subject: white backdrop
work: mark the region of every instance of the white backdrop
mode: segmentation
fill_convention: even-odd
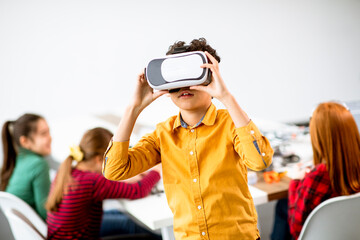
[[[221,72],[229,88],[250,116],[277,121],[290,121],[306,118],[315,104],[321,101],[333,99],[348,100],[360,100],[360,1],[352,0],[258,1],[152,1],[144,0],[122,1],[115,0],[95,1],[52,1],[0,0],[0,120],[16,118],[24,112],[36,112],[48,117],[68,116],[86,113],[108,113],[121,114],[132,93],[136,76],[151,58],[163,55],[170,44],[178,40],[190,41],[194,38],[205,37],[222,58]],[[169,99],[164,98],[152,105],[140,118],[151,123],[163,120],[170,114],[178,112]]]
[[[47,1],[43,0],[0,0],[0,120],[14,119],[25,112],[34,112],[43,115],[48,119],[71,118],[79,115],[111,113],[121,115],[133,92],[135,78],[151,58],[164,55],[169,45],[178,40],[190,41],[195,38],[205,37],[222,58],[220,66],[223,78],[242,107],[249,113],[250,117],[285,122],[307,119],[316,102],[337,99],[347,101],[360,100],[360,0],[317,0],[291,1],[285,0],[181,1],[134,0],[130,1],[108,0],[100,1],[78,0]],[[177,112],[170,99],[163,97],[148,107],[140,117],[140,122],[154,124]]]

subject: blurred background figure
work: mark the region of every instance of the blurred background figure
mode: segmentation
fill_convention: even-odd
[[[144,233],[148,235],[143,239],[161,239],[161,237],[141,227],[120,211],[114,210],[108,211],[103,213],[103,200],[114,198],[122,198],[135,199],[145,197],[150,193],[152,188],[160,179],[160,167],[154,170],[149,172],[139,181],[134,183],[116,182],[105,179],[101,173],[104,153],[113,134],[105,128],[93,128],[85,133],[82,138],[79,145],[71,147],[70,154],[61,165],[53,183],[46,207],[49,212],[47,220],[48,226],[48,239],[61,239],[65,238],[76,239],[95,239],[99,237],[111,236],[125,234],[131,234]],[[72,167],[73,161],[75,162],[75,167]]]
[[[49,128],[45,119],[38,115],[28,113],[21,116],[15,121],[6,121],[3,126],[2,131],[3,154],[4,154],[3,166],[1,172],[1,184],[0,190],[12,193],[26,202],[40,215],[42,219],[46,220],[46,211],[44,207],[49,191],[50,184],[49,171],[49,167],[44,157],[51,154],[51,138]]]
[[[334,102],[326,102],[320,104],[314,111],[310,120],[310,133],[313,152],[314,166],[311,170],[307,168],[300,168],[295,179],[290,182],[289,191],[288,207],[285,200],[279,201],[276,210],[275,222],[272,239],[289,239],[289,229],[293,238],[297,239],[301,231],[303,225],[306,219],[314,208],[324,201],[335,196],[348,195],[360,192],[360,138],[359,131],[354,118],[348,108],[341,104]],[[289,227],[286,226],[288,220]]]

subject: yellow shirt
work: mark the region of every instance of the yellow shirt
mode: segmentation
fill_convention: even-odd
[[[227,110],[217,110],[213,104],[209,108],[200,125],[193,127],[181,127],[182,121],[180,115],[171,117],[166,121],[157,125],[156,129],[153,133],[145,135],[134,147],[129,149],[129,142],[113,142],[105,154],[103,173],[106,178],[112,180],[120,180],[132,177],[148,169],[161,162],[163,170],[163,181],[168,203],[174,215],[174,230],[175,238],[179,240],[212,239],[225,240],[229,239],[244,240],[249,239],[253,240],[259,237],[257,226],[257,215],[247,182],[247,167],[254,170],[260,170],[266,168],[271,162],[273,151],[268,141],[260,132],[252,121],[246,127],[236,128]]]

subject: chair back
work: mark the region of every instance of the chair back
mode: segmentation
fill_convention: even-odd
[[[10,227],[15,239],[46,239],[47,233],[47,225],[33,209],[25,202],[21,199],[12,194],[6,192],[0,191],[0,208],[3,212],[7,219],[9,223]]]
[[[360,192],[352,195],[335,197],[327,200],[318,205],[310,214],[306,220],[299,237],[299,240],[336,240],[340,239],[353,240],[359,239],[360,233]]]

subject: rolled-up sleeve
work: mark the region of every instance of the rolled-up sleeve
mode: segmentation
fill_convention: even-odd
[[[104,155],[103,168],[103,174],[105,178],[115,181],[127,179],[147,170],[159,163],[161,160],[158,145],[156,142],[155,133],[145,135],[133,148],[129,148],[129,141],[121,142],[115,142],[111,140],[109,146]]]
[[[251,120],[248,125],[235,129],[235,133],[234,142],[235,149],[240,156],[246,166],[251,169],[257,171],[262,170],[268,167],[272,163],[273,150],[267,138],[263,136],[255,124]]]

